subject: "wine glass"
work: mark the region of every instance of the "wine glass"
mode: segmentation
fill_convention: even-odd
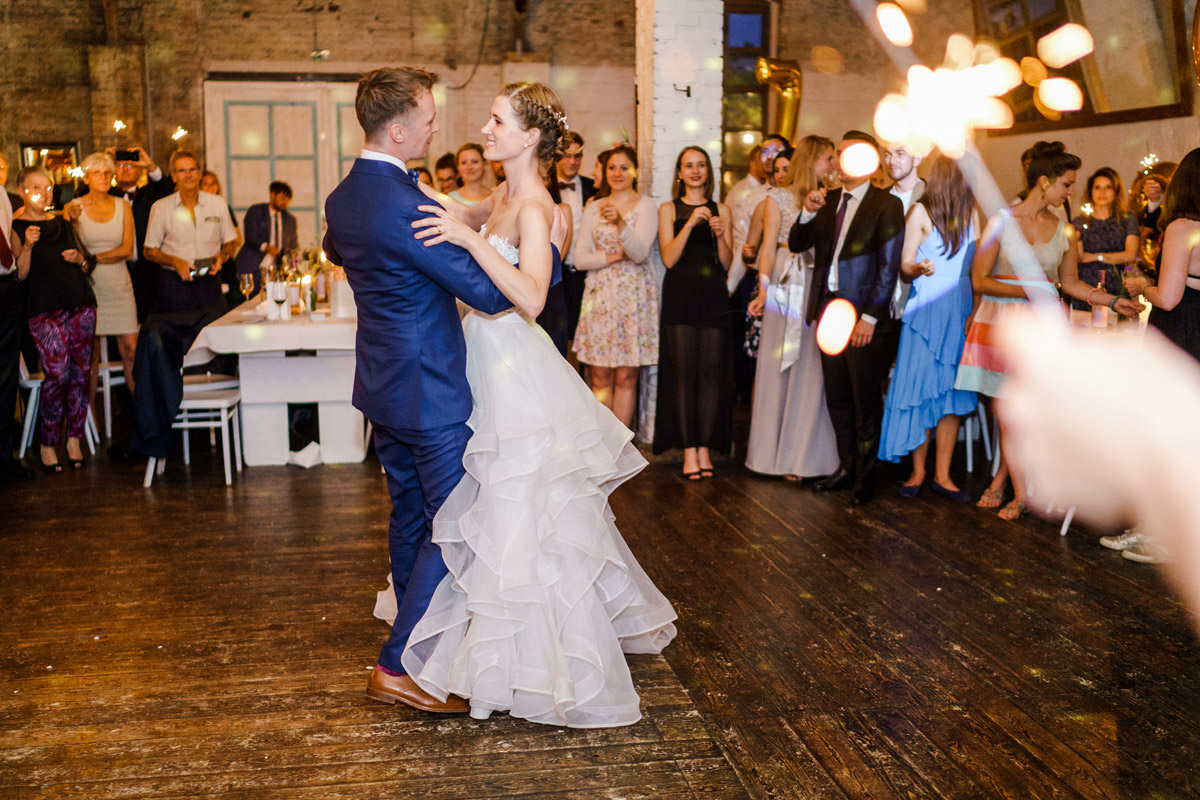
[[[275,281],[270,284],[270,300],[276,304],[279,310],[279,316],[282,320],[282,310],[284,305],[288,300],[288,286],[286,282],[280,281]]]
[[[247,301],[252,299],[254,292],[255,279],[253,273],[239,273],[239,287],[243,296]]]

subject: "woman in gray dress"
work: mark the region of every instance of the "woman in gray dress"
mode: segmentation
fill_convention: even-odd
[[[813,253],[790,254],[786,240],[805,197],[836,170],[834,143],[825,137],[807,136],[795,147],[785,185],[771,189],[764,203],[763,244],[758,254],[759,290],[748,311],[763,318],[752,403],[752,413],[746,465],[751,471],[794,479],[829,474],[835,471],[839,463],[834,433],[826,407],[819,351],[815,339],[815,330],[804,324],[804,300],[812,277]]]

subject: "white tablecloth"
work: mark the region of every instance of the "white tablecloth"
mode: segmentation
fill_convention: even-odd
[[[320,454],[306,453],[305,465],[314,459],[328,463],[360,462],[365,456],[364,419],[351,402],[355,366],[356,319],[329,318],[314,320],[302,314],[285,321],[267,321],[250,302],[233,310],[204,328],[185,357],[185,365],[203,364],[219,353],[238,353],[244,458],[248,466],[285,464],[290,461],[288,404],[317,404]]]
[[[253,353],[296,350],[341,350],[354,351],[357,326],[356,319],[331,318],[326,308],[325,319],[313,321],[306,315],[299,315],[285,321],[267,321],[264,314],[257,313],[255,304],[248,302],[231,311],[204,328],[185,357],[184,366],[206,363],[219,353]]]

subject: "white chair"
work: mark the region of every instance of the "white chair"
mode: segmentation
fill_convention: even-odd
[[[216,373],[202,373],[198,374],[184,374],[183,379],[183,390],[185,395],[195,392],[225,389],[235,389],[240,388],[239,379],[235,376]]]
[[[112,387],[127,384],[124,372],[124,365],[122,361],[109,361],[108,336],[100,336],[99,340],[98,387],[102,394],[104,410],[105,432],[105,438],[110,439],[112,435]]]
[[[30,373],[21,355],[19,359],[19,388],[28,390],[29,394],[23,417],[23,428],[18,457],[22,459],[33,442],[35,426],[40,404],[40,394],[44,378],[44,373]],[[90,454],[94,456],[100,439],[95,417],[89,405],[85,425],[85,438]]]
[[[225,481],[227,486],[232,484],[231,455],[231,438],[233,449],[233,464],[240,473],[243,465],[241,442],[240,407],[240,390],[235,388],[185,392],[179,411],[172,425],[172,429],[183,430],[183,458],[185,464],[190,464],[190,444],[187,431],[196,428],[206,428],[213,432],[219,428],[221,433]],[[155,474],[161,474],[165,467],[165,459],[151,457],[147,463],[143,485],[148,489],[151,485]]]
[[[959,433],[959,440],[965,442],[966,448],[966,465],[968,472],[974,473],[974,451],[976,439],[981,439],[988,462],[992,460],[992,446],[987,417],[984,405],[980,402],[973,413],[966,416],[964,423]]]

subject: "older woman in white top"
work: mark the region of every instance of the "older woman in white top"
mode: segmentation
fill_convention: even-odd
[[[580,361],[591,366],[592,388],[598,398],[627,426],[631,425],[640,367],[658,363],[659,335],[659,306],[658,291],[649,259],[657,234],[657,210],[653,200],[638,193],[636,180],[637,156],[633,149],[623,145],[612,149],[599,193],[584,210],[579,239],[574,256],[576,269],[588,272],[574,347]]]
[[[89,192],[68,205],[68,215],[74,222],[78,240],[97,261],[92,277],[97,306],[96,337],[115,337],[123,365],[127,386],[133,391],[133,362],[136,349],[138,326],[134,293],[126,261],[132,257],[134,248],[134,221],[131,207],[126,200],[110,195],[109,191],[115,172],[114,162],[106,153],[96,152],[84,159],[81,165]],[[94,350],[98,358],[107,359],[98,346]]]

